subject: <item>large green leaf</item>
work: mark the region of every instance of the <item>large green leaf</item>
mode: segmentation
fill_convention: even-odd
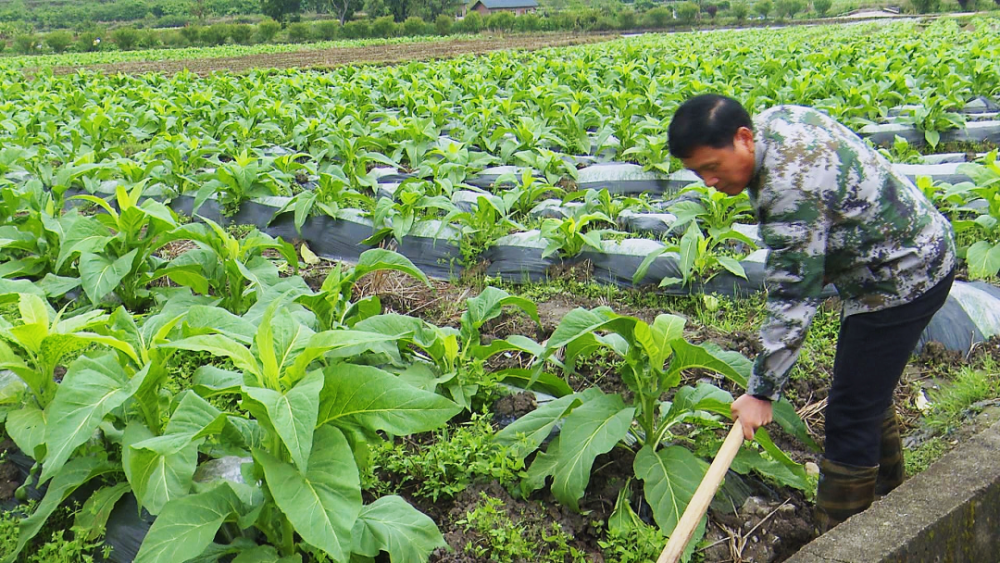
[[[244,387],[243,392],[250,400],[244,404],[258,420],[268,421],[287,448],[295,465],[305,472],[313,445],[313,432],[316,427],[321,394],[324,384],[323,374],[317,370],[308,374],[293,388],[285,393],[258,387]]]
[[[27,404],[21,408],[8,413],[4,428],[7,433],[19,448],[28,455],[33,457],[37,455],[36,448],[44,443],[46,427],[46,413],[33,404]]]
[[[90,253],[81,253],[79,271],[83,288],[91,302],[96,305],[106,296],[117,288],[126,275],[131,271],[133,261],[139,249],[135,249],[123,256],[113,261],[101,255]]]
[[[708,464],[698,459],[688,450],[680,446],[670,446],[655,453],[650,445],[646,445],[637,454],[634,463],[635,475],[644,481],[644,495],[653,510],[654,517],[662,532],[669,537],[683,513],[708,469]]]
[[[505,291],[488,285],[478,296],[467,301],[467,310],[462,316],[462,323],[463,337],[467,339],[473,335],[467,333],[470,329],[477,331],[486,322],[495,318],[501,314],[504,306],[515,306],[521,309],[538,324],[540,324],[536,306],[532,301],[516,296],[511,296]]]
[[[196,369],[192,377],[192,390],[206,398],[221,394],[239,392],[244,382],[243,375],[238,372],[222,369],[212,365],[204,365]]]
[[[517,455],[523,458],[538,448],[549,435],[557,423],[573,408],[577,406],[590,395],[595,396],[600,392],[592,389],[579,394],[570,395],[549,402],[526,414],[496,434],[495,441],[500,444],[511,446],[516,446]]]
[[[287,371],[288,377],[293,381],[302,375],[313,361],[332,351],[340,349],[349,349],[356,352],[373,348],[390,341],[398,340],[400,336],[396,334],[381,334],[351,329],[353,330],[335,330],[320,332],[311,336],[306,347],[296,358],[292,366]]]
[[[352,531],[353,541],[353,552],[370,557],[375,557],[382,551],[388,552],[392,563],[425,563],[434,549],[447,545],[442,535],[432,520],[398,496],[384,496],[362,509]]]
[[[537,369],[511,368],[493,372],[494,376],[505,383],[525,389],[536,390],[557,397],[562,397],[573,393],[572,388],[560,377],[541,370],[541,366],[537,366]]]
[[[115,467],[111,464],[93,457],[81,457],[73,460],[66,464],[62,471],[50,483],[44,497],[37,507],[32,515],[22,520],[20,524],[17,545],[14,551],[4,559],[2,563],[13,563],[28,542],[41,530],[48,518],[68,496],[80,486],[95,477],[114,471]]]
[[[351,531],[362,508],[360,479],[351,448],[340,429],[330,426],[324,426],[315,431],[314,448],[309,460],[309,472],[301,473],[293,466],[280,460],[263,450],[254,450],[254,458],[264,471],[267,485],[272,497],[298,533],[306,542],[322,550],[335,560],[343,561],[352,548]]]
[[[245,370],[259,378],[261,374],[261,368],[257,361],[246,347],[235,341],[223,335],[212,334],[208,335],[198,335],[176,341],[167,342],[160,345],[165,348],[172,348],[196,351],[206,351],[218,356],[230,358],[237,368]]]
[[[85,541],[92,541],[103,535],[108,520],[115,506],[124,494],[130,491],[130,486],[126,481],[115,485],[102,488],[89,497],[80,510],[76,514],[72,528],[77,537],[83,537]]]
[[[770,457],[787,468],[792,473],[797,476],[801,483],[805,483],[806,477],[804,466],[795,462],[773,442],[767,430],[760,427],[755,435],[755,441],[759,444]]]
[[[679,384],[682,372],[687,369],[698,368],[711,370],[720,374],[735,382],[742,382],[745,386],[745,380],[736,368],[728,362],[725,356],[718,355],[708,348],[689,343],[681,338],[672,342],[673,356],[668,369],[664,376],[661,388],[668,389]]]
[[[218,307],[197,305],[190,308],[186,317],[184,327],[186,336],[190,336],[194,333],[209,332],[218,333],[226,336],[235,341],[250,346],[257,332],[257,327],[245,319]]]
[[[970,246],[967,251],[966,258],[970,275],[977,278],[984,278],[997,275],[1000,270],[1000,244],[994,245],[986,241],[978,241]]]
[[[773,419],[787,432],[797,438],[812,450],[818,452],[823,450],[809,434],[806,425],[796,411],[793,405],[789,402],[787,398],[782,397],[779,401],[772,403],[772,409]]]
[[[662,370],[667,359],[672,352],[672,342],[683,337],[684,319],[674,315],[662,314],[657,316],[652,326],[642,322],[636,322],[633,334],[636,341],[645,351],[652,366],[658,370]]]
[[[674,424],[699,411],[707,411],[728,417],[731,416],[730,405],[733,399],[731,394],[713,385],[705,383],[699,383],[696,387],[686,386],[680,388],[675,395],[671,403],[664,403],[665,411],[663,415],[667,423]]]
[[[167,504],[151,526],[135,559],[135,563],[175,563],[189,560],[201,554],[212,542],[222,524],[228,519],[233,520],[244,510],[238,495],[229,483],[222,481],[218,486],[206,492],[184,496]]]
[[[368,273],[379,270],[393,270],[405,273],[420,280],[430,288],[430,282],[424,273],[418,268],[406,257],[394,251],[382,249],[370,249],[361,254],[351,276],[352,281],[356,281]]]
[[[93,253],[102,251],[109,241],[113,238],[106,227],[92,217],[79,217],[72,225],[66,233],[59,250],[55,266],[55,271],[60,272],[65,262],[77,253]]]
[[[53,401],[49,406],[48,424],[46,428],[45,439],[47,450],[40,481],[44,482],[59,472],[76,448],[88,440],[108,413],[122,404],[134,394],[143,381],[142,372],[130,379],[121,366],[116,355],[107,352],[91,357],[84,354],[70,365]]]
[[[550,349],[557,349],[565,346],[577,338],[602,329],[616,317],[609,307],[601,307],[593,310],[578,308],[573,310],[566,314],[548,340],[547,345]]]
[[[553,476],[552,492],[559,501],[575,511],[579,511],[578,502],[589,482],[592,465],[596,457],[611,450],[625,435],[632,421],[635,409],[630,407],[626,408],[620,396],[601,394],[577,407],[566,417],[560,437],[559,443],[570,447],[559,447],[555,453],[552,444],[549,451],[538,455],[528,472],[531,482],[537,483],[549,475]]]
[[[744,475],[754,470],[761,475],[772,479],[785,486],[797,488],[804,491],[809,486],[804,474],[800,474],[778,461],[764,458],[758,451],[744,448],[737,455],[732,462],[731,469],[736,472]]]
[[[195,393],[186,392],[170,419],[162,436],[148,438],[129,445],[130,455],[128,461],[130,471],[129,478],[139,504],[156,516],[168,502],[189,493],[192,485],[192,478],[197,466],[198,448],[206,436],[221,433],[226,421],[225,415]]]
[[[347,429],[353,426],[358,426],[372,432],[381,430],[394,435],[405,435],[433,430],[441,426],[461,411],[461,407],[437,394],[419,389],[403,382],[398,377],[373,367],[344,364],[337,364],[324,369],[325,381],[320,399],[318,425],[332,423]]]

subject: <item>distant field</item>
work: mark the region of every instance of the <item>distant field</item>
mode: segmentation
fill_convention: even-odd
[[[84,69],[105,73],[123,73],[134,74],[153,72],[172,74],[187,70],[202,75],[217,71],[241,72],[256,68],[326,68],[355,63],[370,63],[383,64],[414,60],[437,59],[509,49],[536,49],[593,43],[613,39],[613,35],[550,34],[494,36],[465,36],[456,38],[409,41],[345,41],[315,44],[296,50],[275,48],[292,46],[267,46],[267,50],[253,47],[235,49],[231,47],[198,49],[146,51],[134,54],[151,56],[136,60],[101,60],[77,59],[89,55],[65,55],[61,57],[39,57],[18,59],[22,64],[18,65],[29,73],[42,68],[50,68],[54,74],[68,74]],[[189,51],[188,57],[173,58]],[[130,53],[108,53],[99,55],[117,55]],[[30,65],[41,58],[40,64]]]

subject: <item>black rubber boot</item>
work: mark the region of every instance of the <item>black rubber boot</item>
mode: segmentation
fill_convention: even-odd
[[[874,501],[876,478],[879,471],[879,466],[863,467],[843,464],[824,459],[820,465],[820,476],[816,501],[815,520],[819,533],[823,534],[850,517],[867,509]]]
[[[882,426],[882,433],[880,449],[880,461],[878,474],[876,482],[875,494],[880,498],[899,486],[904,480],[905,469],[902,442],[899,430],[898,419],[894,406],[890,406],[885,415]]]

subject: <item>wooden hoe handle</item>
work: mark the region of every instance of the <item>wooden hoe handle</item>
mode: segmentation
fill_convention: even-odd
[[[731,464],[743,443],[744,433],[742,423],[737,419],[711,465],[677,524],[664,549],[658,558],[657,563],[677,563],[691,538],[702,516],[706,511]]]

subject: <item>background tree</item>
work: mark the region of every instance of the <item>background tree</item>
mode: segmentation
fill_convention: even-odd
[[[677,4],[675,8],[678,20],[687,23],[693,22],[696,18],[700,10],[697,4],[689,1],[685,1]]]
[[[749,12],[749,8],[745,1],[738,0],[733,3],[731,9],[733,17],[738,21],[743,21],[747,16]],[[828,2],[832,0],[814,0],[820,2],[824,1]]]
[[[73,42],[73,36],[67,31],[55,31],[46,36],[45,42],[55,53],[64,53]]]
[[[285,23],[296,18],[301,12],[301,0],[261,0],[261,10],[263,14],[279,22]]]
[[[339,19],[341,26],[347,21],[353,18],[354,13],[363,7],[362,0],[327,0],[327,4],[329,9],[329,13],[333,14]]]
[[[802,11],[804,7],[802,1],[803,0],[778,0],[775,5],[775,11],[779,18],[794,18],[796,14]]]
[[[824,17],[829,10],[832,6],[832,0],[813,0],[813,8],[819,17]]]
[[[768,15],[773,9],[773,5],[771,0],[758,0],[754,6],[754,10],[760,15],[766,19]]]

